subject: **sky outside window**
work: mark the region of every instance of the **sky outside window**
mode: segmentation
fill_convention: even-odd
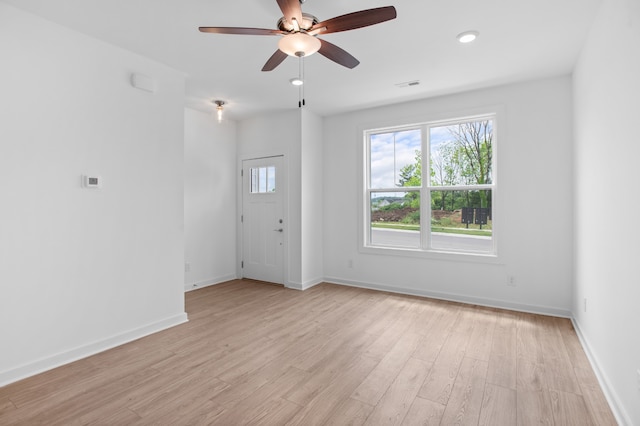
[[[416,151],[421,151],[421,133],[420,129],[414,129],[402,131],[372,135],[370,140],[371,170],[371,189],[390,188],[398,186],[400,181],[400,172],[405,165],[415,164]]]

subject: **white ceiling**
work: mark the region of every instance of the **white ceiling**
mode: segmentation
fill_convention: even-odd
[[[307,108],[321,115],[329,114],[524,80],[570,73],[601,0],[349,0],[307,0],[301,8],[322,20],[358,10],[391,5],[397,9],[398,19],[357,30],[320,36],[346,50],[361,61],[359,65],[351,71],[317,54],[305,58],[305,96]],[[212,99],[222,99],[228,102],[225,112],[229,118],[239,120],[263,111],[296,108],[298,101],[298,90],[289,84],[289,79],[298,75],[298,58],[288,58],[272,72],[261,72],[262,66],[277,48],[278,36],[225,35],[199,33],[198,26],[236,26],[274,29],[281,14],[275,0],[1,0],[7,3],[168,65],[187,74],[186,106],[206,111],[213,111]],[[473,43],[464,45],[457,43],[456,35],[467,30],[478,30],[481,36]],[[419,86],[399,88],[395,84],[419,79]]]

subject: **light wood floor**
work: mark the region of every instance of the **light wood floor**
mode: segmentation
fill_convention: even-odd
[[[250,281],[234,281],[186,294],[190,322],[0,389],[0,424],[191,425],[201,424],[348,425],[612,425],[616,424],[569,320],[324,284],[302,292]]]

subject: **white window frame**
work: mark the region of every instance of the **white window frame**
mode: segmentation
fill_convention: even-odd
[[[362,161],[362,196],[359,209],[361,225],[359,235],[359,250],[364,253],[400,255],[404,256],[459,260],[463,259],[493,263],[499,261],[498,252],[498,230],[500,226],[499,213],[499,201],[497,179],[498,122],[501,114],[496,110],[488,113],[451,115],[452,118],[425,121],[413,124],[395,125],[372,128],[361,128],[363,141],[361,145],[362,151],[361,157]],[[430,128],[452,125],[464,122],[478,121],[491,120],[493,134],[492,151],[492,183],[479,185],[464,185],[436,186],[431,184],[430,171]],[[442,249],[430,247],[431,230],[431,192],[444,191],[487,190],[492,190],[491,214],[492,222],[492,250],[488,252],[476,252],[453,249]],[[370,175],[371,153],[369,143],[372,135],[415,129],[421,129],[422,175],[422,186],[418,187],[370,188]],[[371,216],[371,194],[378,192],[409,192],[417,190],[420,194],[420,214],[421,220],[420,229],[421,243],[419,248],[373,245],[370,240]]]

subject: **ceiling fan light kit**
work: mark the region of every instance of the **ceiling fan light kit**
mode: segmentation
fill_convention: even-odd
[[[351,69],[358,65],[359,61],[349,53],[337,46],[317,37],[320,33],[322,35],[356,29],[377,24],[394,19],[397,15],[396,10],[393,6],[389,6],[363,10],[343,15],[319,22],[315,16],[302,12],[301,5],[305,1],[297,0],[276,0],[283,15],[277,23],[277,29],[246,28],[240,27],[200,27],[199,31],[209,33],[251,35],[279,35],[283,37],[278,44],[278,49],[267,61],[261,71],[272,71],[289,56],[308,56],[316,52],[337,63]]]
[[[302,32],[297,32],[285,36],[280,39],[278,43],[278,49],[290,56],[310,56],[320,50],[321,46],[320,40],[313,36]],[[302,52],[302,55],[298,54]]]

